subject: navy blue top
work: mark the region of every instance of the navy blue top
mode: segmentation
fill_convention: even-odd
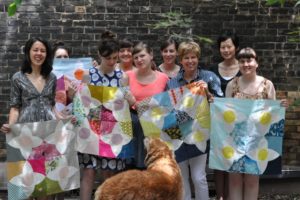
[[[184,79],[184,70],[180,70],[180,71],[177,75],[177,76],[168,81],[166,89],[171,89],[186,85],[187,84],[201,80],[206,82],[208,86],[209,92],[218,97],[223,97],[224,95],[221,89],[221,84],[220,80],[216,75],[216,74],[210,71],[201,69],[202,68],[198,67],[197,76],[193,80],[189,82]],[[202,152],[194,145],[183,143],[179,149],[175,151],[175,157],[177,162],[181,162],[208,152],[209,148],[209,142],[208,140],[206,151]]]
[[[116,87],[120,87],[121,85],[121,81],[123,72],[119,69],[116,69],[110,73],[107,74],[103,74],[98,68],[92,67],[93,68],[89,69],[90,79],[91,77],[90,84],[93,85],[99,86]]]

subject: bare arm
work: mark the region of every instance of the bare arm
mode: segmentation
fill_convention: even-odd
[[[276,92],[274,86],[272,82],[268,80],[267,82],[267,86],[268,98],[274,100],[276,99]],[[286,108],[290,107],[289,106],[289,103],[287,99],[282,99],[280,100],[281,102],[281,106],[285,107]]]
[[[129,102],[127,103],[131,106],[135,106],[133,105],[137,102],[136,101],[135,97],[132,94],[128,86],[129,86],[129,78],[127,74],[125,73],[123,73],[123,76],[121,80],[121,85],[124,87],[128,87],[124,96],[124,98]]]
[[[228,98],[232,97],[233,87],[232,86],[233,82],[231,81],[227,84],[225,92],[225,97],[229,97]]]
[[[9,114],[9,120],[8,124],[3,124],[0,130],[4,133],[6,133],[6,134],[10,132],[10,125],[15,124],[17,121],[19,117],[19,108],[13,107],[11,107]]]

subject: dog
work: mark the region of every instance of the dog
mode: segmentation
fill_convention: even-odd
[[[145,161],[147,168],[146,170],[129,170],[118,174],[108,179],[98,187],[95,193],[95,200],[182,200],[183,196],[183,185],[180,170],[174,157],[174,153],[169,148],[165,142],[157,138],[145,138],[144,142],[147,153]]]

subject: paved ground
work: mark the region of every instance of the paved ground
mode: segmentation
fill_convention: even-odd
[[[295,168],[287,168],[285,167],[282,175],[272,176],[263,176],[260,180],[260,191],[259,200],[300,200],[300,168],[293,169]],[[211,196],[210,200],[215,200],[214,195],[214,184],[212,174],[208,170],[208,182],[210,190],[210,196]],[[75,190],[66,194],[65,200],[79,200],[79,190]],[[3,183],[0,179],[0,196],[0,200],[7,200],[7,194],[5,190],[1,187],[1,183],[3,186]],[[100,184],[98,183],[95,187]],[[1,172],[0,177],[1,179]]]

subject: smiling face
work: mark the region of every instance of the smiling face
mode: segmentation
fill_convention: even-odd
[[[38,41],[37,41],[35,42],[34,42],[30,49],[29,54],[30,52],[30,58],[31,66],[34,67],[41,67],[45,60],[47,55],[47,51],[45,46],[42,42]]]
[[[187,74],[188,73],[194,72],[196,71],[198,66],[199,60],[195,52],[189,51],[191,52],[188,52],[184,55],[183,56],[180,63],[182,64],[183,68]]]
[[[170,44],[170,45],[166,47],[166,48],[161,51],[161,54],[163,58],[164,63],[167,64],[174,64],[176,59],[177,53],[176,49],[175,44]]]
[[[258,66],[257,60],[257,56],[255,51],[251,48],[247,47],[248,48],[244,48],[238,53],[237,58],[239,63],[240,71],[242,74],[243,75],[256,75],[256,70]]]
[[[120,63],[132,63],[132,48],[130,47],[126,48],[121,48],[119,51],[119,57]]]
[[[239,61],[240,71],[242,74],[243,75],[252,75],[256,74],[256,70],[258,66],[258,64],[254,58],[240,58]]]
[[[149,68],[147,67],[151,68],[151,63],[153,58],[152,54],[150,54],[145,50],[147,49],[143,49],[143,50],[133,55],[134,63],[137,69],[138,67],[138,69]]]
[[[235,58],[236,48],[231,38],[228,39],[220,43],[220,53],[223,59],[226,60],[234,59]]]

